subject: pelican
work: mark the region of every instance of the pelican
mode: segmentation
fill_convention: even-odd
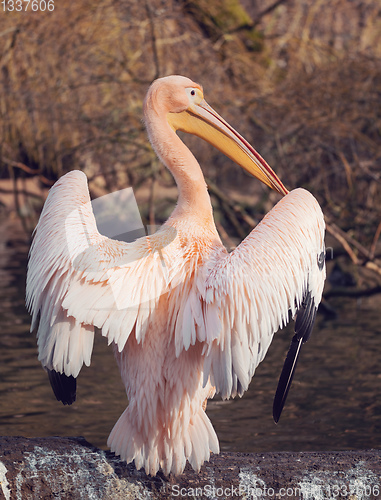
[[[307,191],[300,188],[289,192],[266,162],[245,139],[206,103],[201,86],[182,76],[170,76],[153,81],[145,98],[143,112],[149,139],[157,155],[174,176],[179,192],[178,202],[171,216],[155,234],[129,243],[108,238],[99,233],[91,206],[85,173],[78,170],[67,173],[51,188],[36,228],[29,255],[26,302],[32,316],[31,331],[37,330],[39,360],[47,371],[56,398],[64,404],[72,404],[76,397],[76,379],[83,364],[90,365],[95,326],[113,345],[129,404],[114,426],[108,439],[108,447],[128,463],[134,461],[137,469],[144,468],[147,474],[154,475],[161,469],[165,475],[183,473],[187,460],[196,472],[212,453],[219,454],[219,441],[205,410],[207,400],[218,392],[224,399],[242,395],[247,390],[257,365],[263,360],[275,332],[296,316],[295,332],[280,379],[274,402],[274,420],[279,419],[291,382],[301,345],[309,337],[321,298],[325,278],[324,219],[318,201]],[[214,222],[210,198],[199,163],[177,134],[178,129],[203,138],[283,197],[234,251],[228,253],[222,244]]]

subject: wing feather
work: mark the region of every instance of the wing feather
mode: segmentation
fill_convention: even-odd
[[[295,334],[292,339],[279,380],[273,404],[273,416],[276,423],[278,422],[288,394],[292,382],[302,345],[309,339],[315,319],[317,311],[317,307],[315,304],[310,291],[308,291],[305,296],[299,309],[296,316],[295,327]]]
[[[72,404],[76,399],[76,380],[73,376],[69,376],[69,377],[64,374],[59,373],[53,370],[47,370],[52,388],[56,397],[58,401],[62,401],[63,404]]]
[[[115,341],[121,351],[135,327],[137,339],[141,340],[144,336],[147,317],[159,298],[167,289],[167,278],[162,263],[166,256],[166,245],[174,241],[173,228],[165,228],[149,238],[141,238],[132,243],[128,243],[109,239],[98,232],[90,201],[86,176],[80,171],[72,171],[61,178],[50,191],[34,234],[29,257],[26,298],[27,306],[32,315],[32,330],[37,329],[39,358],[44,366],[50,370],[76,377],[83,363],[89,365],[93,346],[94,326],[101,328],[103,335],[108,337],[109,342]]]
[[[324,249],[324,218],[318,203],[312,195],[303,189],[297,189],[287,195],[266,215],[262,221],[234,251],[227,255],[222,254],[210,266],[204,294],[204,312],[207,331],[212,328],[215,332],[206,334],[212,340],[206,354],[204,370],[204,382],[210,376],[217,391],[225,398],[241,395],[248,387],[257,365],[263,360],[275,332],[289,321],[290,313],[294,316],[308,292],[312,300],[309,302],[316,308],[320,302],[325,278],[325,268],[319,268],[318,257]],[[312,328],[311,311],[297,318],[297,329]]]

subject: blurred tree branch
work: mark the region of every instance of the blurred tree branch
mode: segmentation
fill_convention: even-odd
[[[381,294],[381,286],[376,286],[374,287],[365,289],[342,287],[335,287],[325,292],[324,293],[324,298],[329,299],[333,297],[341,297],[356,298],[367,297],[379,294]]]
[[[145,5],[146,10],[149,21],[150,29],[150,35],[153,59],[155,71],[152,80],[157,79],[161,74],[159,58],[157,48],[156,35],[155,30],[154,17],[150,6],[148,0],[146,0]]]
[[[187,75],[204,85],[206,95],[211,104],[254,145],[289,187],[303,186],[315,195],[327,217],[327,230],[340,244],[359,272],[364,268],[380,278],[381,180],[379,165],[381,160],[381,34],[378,24],[380,5],[376,0],[356,2],[320,0],[314,4],[300,0],[284,0],[271,0],[260,11],[255,2],[200,0],[124,0],[102,0],[91,6],[64,0],[66,9],[57,9],[48,15],[0,17],[0,83],[0,114],[2,177],[26,178],[36,174],[48,186],[62,173],[77,168],[84,170],[90,180],[90,188],[113,189],[129,184],[148,193],[144,217],[159,222],[166,218],[169,203],[161,188],[172,183],[165,171],[156,167],[156,157],[148,144],[142,121],[142,103],[149,83],[158,76],[174,73]],[[247,177],[230,166],[229,160],[211,153],[210,147],[199,141],[190,143],[204,171],[220,219],[216,220],[221,235],[232,247],[234,241],[245,236],[272,205],[271,199],[255,181],[247,183]],[[237,202],[225,194],[230,189],[237,194]],[[242,203],[243,198],[252,200],[253,209]]]
[[[269,14],[274,11],[277,7],[284,3],[286,3],[290,0],[277,0],[272,4],[255,15],[255,17],[253,25],[257,25],[261,21],[263,17]]]

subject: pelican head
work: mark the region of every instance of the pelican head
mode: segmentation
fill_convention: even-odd
[[[202,87],[188,78],[181,76],[169,76],[157,80],[151,85],[144,104],[144,109],[151,108],[159,115],[165,115],[168,122],[174,131],[178,130],[195,135],[207,141],[248,172],[268,186],[283,195],[289,192],[272,169],[256,150],[205,101]]]

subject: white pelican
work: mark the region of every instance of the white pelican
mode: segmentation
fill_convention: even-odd
[[[60,178],[51,189],[36,228],[29,259],[27,283],[27,304],[32,316],[31,330],[37,329],[39,359],[47,371],[56,397],[66,405],[75,401],[76,379],[83,364],[90,365],[95,326],[115,345],[115,354],[130,403],[113,428],[108,440],[109,447],[124,460],[154,476],[161,467],[165,474],[183,472],[187,459],[196,472],[219,448],[217,436],[205,411],[207,399],[218,393],[224,398],[240,396],[247,390],[255,369],[264,357],[275,332],[287,323],[290,315],[296,315],[296,331],[281,377],[274,403],[274,419],[278,420],[289,388],[301,343],[309,337],[321,297],[325,276],[323,214],[315,198],[303,188],[288,192],[276,175],[256,151],[205,102],[201,86],[184,77],[172,76],[156,80],[149,89],[144,104],[144,118],[150,141],[160,159],[174,175],[179,191],[178,202],[170,218],[153,236],[140,238],[131,243],[109,239],[98,232],[91,206],[86,177],[81,171],[72,171]],[[210,199],[200,165],[176,133],[178,129],[205,139],[263,182],[284,196],[240,245],[229,255],[222,244],[214,223]]]

